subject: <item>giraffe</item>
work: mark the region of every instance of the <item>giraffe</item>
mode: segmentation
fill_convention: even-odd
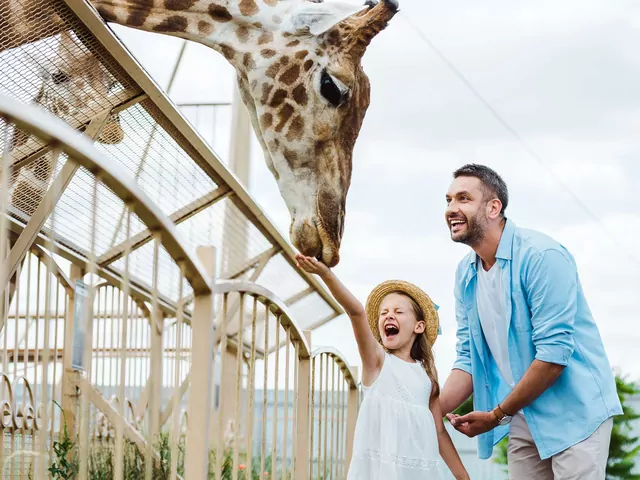
[[[105,21],[151,32],[179,37],[203,44],[221,53],[235,69],[242,100],[247,108],[254,132],[262,148],[267,166],[273,175],[290,214],[290,238],[294,246],[303,254],[317,258],[330,267],[337,265],[344,226],[346,200],[351,181],[353,150],[370,102],[370,84],[360,62],[372,39],[385,28],[398,10],[398,0],[369,0],[362,6],[342,1],[302,0],[89,0]],[[12,38],[20,39],[24,33],[13,27]],[[16,18],[29,18],[28,12],[13,12]],[[35,0],[24,0],[26,9]]]
[[[60,36],[53,72],[42,72],[42,84],[32,101],[64,120],[75,117],[89,117],[93,111],[109,108],[105,100],[115,82],[97,59],[79,46],[69,31],[63,31]],[[20,169],[15,176],[11,191],[12,205],[31,217],[43,197],[49,185],[55,166],[53,153],[47,152],[39,159]],[[108,119],[97,138],[99,142],[107,144],[118,144],[125,138],[118,114]],[[15,128],[11,141],[11,148],[16,152],[29,141],[30,134]]]

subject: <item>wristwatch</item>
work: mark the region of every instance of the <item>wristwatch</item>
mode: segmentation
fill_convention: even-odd
[[[507,414],[501,409],[500,405],[499,405],[495,407],[495,408],[492,412],[496,418],[499,426],[500,425],[501,426],[506,425],[510,423],[512,419],[512,416]]]

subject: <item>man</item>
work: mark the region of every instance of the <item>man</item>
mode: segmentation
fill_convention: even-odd
[[[573,257],[564,247],[545,234],[517,227],[504,215],[508,202],[507,186],[499,175],[487,166],[471,164],[456,170],[447,196],[446,220],[453,241],[469,245],[473,250],[460,262],[456,274],[457,360],[442,390],[440,400],[443,411],[457,430],[470,437],[478,436],[479,457],[485,459],[491,456],[494,445],[509,433],[508,458],[510,478],[516,480],[574,479],[587,480],[604,480],[613,420],[612,416],[622,413],[613,375],[597,328],[584,296]],[[473,393],[475,412],[458,417],[450,413]]]

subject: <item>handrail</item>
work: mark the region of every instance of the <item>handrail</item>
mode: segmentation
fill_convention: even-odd
[[[335,348],[325,346],[314,349],[311,355],[312,359],[322,354],[326,354],[334,358],[344,375],[351,388],[357,388],[359,383],[354,372],[351,368],[341,352]]]
[[[249,294],[263,300],[270,305],[270,309],[275,316],[283,317],[283,321],[279,322],[284,326],[292,326],[291,338],[299,342],[301,348],[299,355],[303,358],[309,358],[311,355],[311,349],[302,331],[294,319],[290,309],[286,306],[284,301],[278,297],[271,291],[257,284],[240,280],[226,280],[215,284],[215,294],[238,293]]]
[[[88,138],[78,135],[77,131],[58,118],[36,106],[26,104],[5,96],[0,96],[0,116],[13,123],[23,130],[34,134],[47,143],[53,143],[72,160],[93,173],[125,203],[130,205],[132,210],[151,231],[162,231],[161,242],[175,262],[184,266],[184,275],[196,294],[206,294],[212,292],[211,284],[202,265],[178,237],[175,226],[137,185],[123,166],[99,152]]]

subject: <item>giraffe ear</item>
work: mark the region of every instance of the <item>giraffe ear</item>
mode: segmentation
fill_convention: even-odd
[[[369,8],[362,4],[358,5],[351,3],[335,1],[319,3],[315,3],[308,1],[299,2],[299,6],[292,11],[290,19],[291,24],[287,30],[291,30],[294,33],[310,33],[313,35],[319,35],[327,31],[337,24],[355,14]]]

